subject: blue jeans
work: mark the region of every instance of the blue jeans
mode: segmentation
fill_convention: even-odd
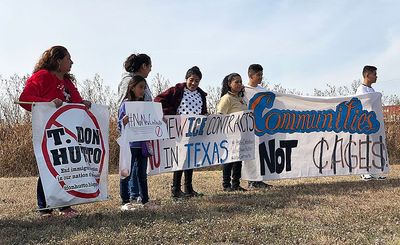
[[[147,157],[143,157],[141,152],[141,148],[131,148],[131,168],[130,175],[124,179],[120,179],[120,194],[123,204],[129,202],[131,197],[136,198],[140,195],[142,199],[142,204],[147,203],[149,199],[148,193],[147,176]]]
[[[128,185],[130,197],[130,200],[137,200],[137,199],[140,195],[139,185],[138,176],[138,161],[131,162],[131,173],[129,177],[129,181]],[[132,156],[132,160],[133,160],[133,154]],[[131,148],[131,152],[133,148]]]

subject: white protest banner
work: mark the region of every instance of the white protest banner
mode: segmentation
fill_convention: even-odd
[[[318,97],[304,97],[292,95],[287,95],[270,92],[257,93],[250,101],[249,106],[254,111],[255,125],[255,133],[258,137],[257,142],[258,154],[254,162],[246,162],[242,168],[242,178],[248,180],[254,180],[343,175],[370,173],[387,173],[389,169],[389,164],[387,151],[380,93],[374,93],[349,97],[326,98]]]
[[[129,119],[128,125],[121,127],[121,136],[117,140],[120,147],[119,162],[119,173],[122,178],[129,176],[131,168],[131,150],[130,152],[129,142],[144,141],[167,138],[168,136],[166,125],[163,119],[163,113],[161,103],[153,102],[133,101],[125,101],[124,103],[126,114]]]
[[[129,123],[125,126],[126,140],[130,142],[147,140],[162,139],[167,137],[167,129],[165,124],[163,121],[163,113],[161,103],[153,102],[148,102],[138,101],[132,102],[126,101],[125,104],[126,114],[129,118]]]
[[[51,208],[97,201],[106,200],[108,196],[107,191],[107,185],[109,150],[108,140],[109,132],[109,114],[108,107],[100,105],[93,104],[89,110],[82,104],[65,104],[59,108],[55,108],[54,103],[35,103],[32,110],[32,126],[34,150],[45,195],[47,206]]]
[[[168,138],[152,142],[155,154],[150,159],[148,170],[149,175],[173,171],[197,168],[217,165],[230,162],[254,159],[254,119],[251,111],[243,111],[225,115],[215,115],[203,116],[199,115],[193,116],[184,115],[176,116],[166,116],[167,120]]]

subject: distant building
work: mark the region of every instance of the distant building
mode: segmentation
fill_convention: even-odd
[[[391,105],[389,106],[383,106],[383,111],[384,121],[387,122],[400,122],[400,105]]]

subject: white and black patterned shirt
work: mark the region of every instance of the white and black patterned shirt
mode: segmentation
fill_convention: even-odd
[[[197,90],[193,91],[191,91],[185,87],[183,96],[180,105],[177,110],[177,114],[189,114],[189,115],[193,114],[197,115],[201,115],[203,103],[201,96],[201,95]]]

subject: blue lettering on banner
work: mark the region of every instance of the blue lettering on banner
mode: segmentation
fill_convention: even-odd
[[[340,102],[336,107],[336,111],[331,109],[318,111],[315,110],[303,111],[272,109],[265,113],[264,110],[272,108],[276,95],[272,92],[263,92],[257,94],[250,100],[249,109],[254,110],[255,126],[255,135],[260,136],[265,134],[286,133],[294,133],[298,132],[302,133],[319,132],[344,132],[364,134],[370,134],[378,132],[380,128],[380,123],[377,119],[376,112],[364,110],[360,100],[357,98],[353,98],[349,101]]]
[[[228,134],[240,132],[252,132],[254,129],[254,121],[253,112],[248,111],[238,115],[213,115],[208,117],[202,116],[183,117],[179,118],[173,117],[168,118],[167,123],[167,130],[169,135],[169,139],[173,139],[185,137],[207,136],[211,135],[224,134]]]
[[[203,131],[206,124],[207,119],[206,117],[202,118],[197,117],[190,117],[188,118],[189,122],[189,126],[187,134],[186,132],[186,137],[193,137],[199,135],[203,135]]]
[[[184,145],[187,150],[186,160],[187,168],[191,168],[191,166],[196,167],[200,167],[206,165],[212,165],[215,163],[224,163],[228,158],[229,153],[228,148],[228,140],[223,140],[220,142],[206,142],[208,143],[203,142],[189,143]]]

